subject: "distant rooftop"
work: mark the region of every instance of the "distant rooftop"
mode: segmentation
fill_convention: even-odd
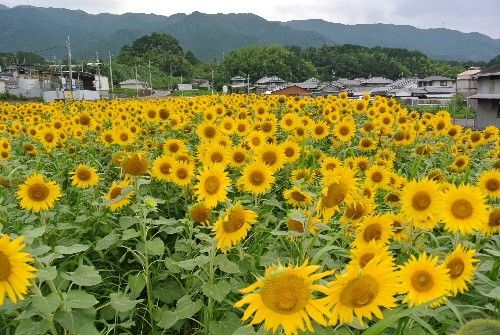
[[[145,85],[145,83],[141,81],[134,79],[128,79],[119,83],[121,85],[132,84]]]
[[[424,82],[441,81],[452,81],[453,79],[447,77],[441,76],[429,76],[425,78],[419,80],[420,82]]]

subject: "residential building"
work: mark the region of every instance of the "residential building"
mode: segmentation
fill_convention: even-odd
[[[298,96],[301,97],[307,96],[311,96],[311,92],[306,89],[300,87],[296,85],[292,85],[283,88],[277,89],[271,92],[270,94],[275,95]]]
[[[460,93],[466,97],[468,97],[477,93],[477,80],[476,75],[482,71],[479,67],[470,67],[469,69],[457,75],[456,86],[457,84],[457,92]]]
[[[119,83],[120,87],[120,88],[133,89],[137,89],[141,90],[149,88],[147,87],[149,86],[145,83],[141,81],[134,79],[128,79]]]
[[[245,78],[240,76],[236,76],[231,78],[231,87],[234,88],[246,87],[248,84],[247,78]]]
[[[476,74],[477,84],[477,94],[470,96],[469,99],[477,100],[475,127],[479,129],[483,129],[490,125],[494,125],[500,128],[500,63],[494,66],[483,70]]]
[[[418,80],[418,87],[429,87],[427,86],[436,87],[449,87],[454,86],[454,80],[450,78],[441,76],[430,76],[425,78]]]

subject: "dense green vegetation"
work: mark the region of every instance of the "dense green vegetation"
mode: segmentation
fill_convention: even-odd
[[[42,56],[50,58],[64,48],[53,49],[56,45],[61,45],[69,34],[74,42],[74,57],[94,57],[96,51],[103,55],[110,53],[116,55],[122,46],[139,37],[156,32],[168,33],[177,39],[183,48],[191,51],[200,59],[213,61],[222,59],[224,55],[239,48],[255,45],[296,45],[302,48],[330,45],[355,44],[371,47],[379,46],[417,50],[433,58],[464,61],[469,60],[488,60],[500,53],[500,40],[478,33],[465,33],[448,29],[421,29],[407,25],[373,24],[344,25],[320,20],[311,20],[284,22],[271,22],[253,14],[205,14],[197,12],[167,16],[149,14],[131,13],[121,15],[105,14],[93,15],[81,11],[53,8],[45,8],[30,6],[19,6],[12,8],[0,7],[0,28],[1,50],[6,51],[26,50],[31,51],[47,49]]]

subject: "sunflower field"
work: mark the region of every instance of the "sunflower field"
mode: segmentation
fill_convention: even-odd
[[[381,97],[350,100],[344,92],[339,97],[299,98],[277,96],[237,95],[147,100],[72,101],[47,103],[0,103],[0,334],[204,334],[208,335],[297,334],[491,334],[498,334],[500,313],[500,130],[493,126],[480,131],[454,125],[448,112],[424,113],[408,110],[393,100]]]

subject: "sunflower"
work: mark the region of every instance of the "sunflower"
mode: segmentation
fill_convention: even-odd
[[[321,214],[325,222],[329,221],[332,216],[337,212],[339,205],[345,201],[351,201],[356,187],[356,180],[352,170],[344,167],[340,167],[324,176],[323,181],[324,186],[321,192],[321,195],[317,207],[317,212]]]
[[[231,181],[224,171],[224,167],[218,164],[213,164],[213,165],[205,167],[198,177],[198,182],[194,189],[196,189],[195,193],[199,201],[203,201],[208,208],[213,208],[220,202],[227,200],[227,189],[230,185]]]
[[[304,211],[296,210],[292,210],[288,216],[287,223],[288,230],[295,232],[302,233],[307,230],[311,235],[315,235],[317,231],[318,225],[322,221],[318,217],[310,215],[312,214],[310,210]]]
[[[215,139],[218,134],[218,129],[217,131],[218,126],[209,121],[204,122],[198,126],[197,131],[199,137],[202,142],[210,141],[214,139]]]
[[[267,193],[271,188],[274,182],[275,178],[270,168],[263,163],[259,162],[255,162],[246,166],[243,170],[242,176],[238,179],[238,183],[241,189],[246,192],[249,192],[256,195],[261,194]]]
[[[304,191],[297,186],[295,186],[290,189],[284,191],[283,194],[288,204],[289,204],[293,207],[306,207],[312,204],[313,199],[311,195],[308,193]]]
[[[188,151],[186,145],[184,141],[179,139],[169,139],[167,140],[166,140],[162,147],[163,147],[163,153],[169,155],[173,155]]]
[[[351,254],[350,256],[351,260],[349,264],[350,267],[356,267],[360,269],[364,268],[369,262],[377,256],[381,258],[392,262],[394,261],[392,256],[387,245],[380,244],[375,241],[371,241],[365,244],[360,244],[351,249]]]
[[[453,232],[459,232],[463,234],[467,234],[487,224],[488,220],[488,213],[484,195],[478,187],[469,185],[465,185],[459,186],[451,185],[449,189],[443,194],[440,206],[440,211],[441,217],[445,224],[446,229]]]
[[[462,245],[458,245],[455,249],[444,261],[444,266],[449,270],[448,274],[450,281],[450,293],[453,297],[458,293],[463,293],[468,289],[466,285],[471,283],[474,275],[475,269],[474,263],[478,262],[478,259],[473,258],[476,252],[475,250],[469,250]]]
[[[217,242],[217,249],[218,249],[225,253],[235,245],[245,238],[252,225],[256,222],[257,215],[254,211],[246,209],[238,202],[221,216],[214,225],[213,230],[215,233],[215,238]]]
[[[130,176],[135,177],[142,176],[148,171],[149,163],[145,153],[137,152],[126,155],[123,159],[120,164],[121,164],[122,171],[126,176]]]
[[[358,146],[360,151],[370,151],[375,150],[377,146],[377,142],[368,137],[364,137],[360,139]]]
[[[156,158],[153,163],[151,169],[151,174],[155,179],[163,181],[172,181],[172,175],[173,167],[176,162],[175,159],[167,155],[163,155]]]
[[[417,258],[413,255],[404,265],[400,267],[400,276],[402,287],[401,293],[408,293],[402,302],[408,302],[410,306],[419,305],[441,297],[445,296],[450,285],[449,275],[447,274],[448,270],[443,264],[437,264],[439,258],[428,256],[425,252]]]
[[[356,125],[354,120],[350,119],[345,119],[335,125],[334,132],[334,137],[342,142],[350,142],[356,131]]]
[[[33,262],[32,256],[28,253],[23,251],[26,245],[23,243],[24,237],[20,236],[13,240],[8,235],[0,235],[0,306],[3,305],[6,293],[12,303],[15,303],[19,300],[23,300],[29,288],[32,284],[29,280],[36,277],[35,273],[36,269],[27,263]]]
[[[353,200],[348,202],[346,206],[342,217],[340,221],[341,224],[355,223],[359,223],[366,217],[372,213],[374,208],[374,203],[372,199],[363,197],[364,198]]]
[[[357,246],[371,242],[369,241],[374,241],[379,244],[387,244],[393,235],[392,226],[392,219],[391,214],[387,213],[383,214],[369,216],[364,219],[358,229],[357,237],[353,245]]]
[[[120,182],[114,181],[108,192],[105,196],[105,204],[109,207],[112,212],[116,211],[129,204],[134,193],[130,184],[130,180],[125,180]]]
[[[282,152],[283,151],[284,153],[284,159],[286,163],[292,163],[297,161],[300,157],[301,151],[300,152],[300,147],[296,142],[289,140],[287,140],[281,143]]]
[[[229,154],[227,148],[219,145],[214,144],[207,147],[201,160],[202,164],[205,165],[215,164],[219,164],[225,167],[229,164],[230,160]]]
[[[313,169],[309,168],[300,168],[292,170],[292,171],[290,179],[292,183],[303,182],[312,182],[315,176],[315,172]]]
[[[349,267],[347,272],[337,277],[330,285],[327,300],[329,305],[332,309],[332,313],[331,324],[342,323],[352,323],[355,315],[360,323],[363,324],[363,318],[371,320],[373,315],[382,320],[383,316],[380,307],[393,308],[397,306],[395,295],[399,292],[399,279],[391,258],[384,258],[376,255],[361,268],[357,267]]]
[[[500,172],[494,169],[492,170],[488,170],[483,172],[480,177],[478,181],[478,185],[481,189],[485,195],[495,199],[500,197]]]
[[[199,223],[204,225],[208,225],[212,212],[210,208],[208,208],[205,204],[201,202],[194,205],[189,209],[189,218],[194,222]]]
[[[194,174],[194,165],[190,163],[183,161],[176,161],[172,166],[171,181],[176,184],[180,186],[185,186],[189,184],[193,178]]]
[[[246,320],[253,315],[252,325],[264,322],[265,329],[276,332],[281,325],[285,335],[297,335],[299,330],[303,331],[307,330],[314,331],[311,321],[312,319],[321,325],[326,326],[330,312],[326,306],[326,299],[318,299],[313,296],[315,291],[323,292],[327,289],[313,282],[330,275],[335,271],[327,271],[319,273],[315,273],[320,267],[316,265],[308,265],[307,261],[300,266],[295,267],[291,265],[285,267],[281,265],[274,265],[266,269],[264,277],[259,279],[251,285],[239,291],[246,294],[241,300],[236,303],[235,307],[239,308],[245,305],[249,305],[243,315],[242,319]]]
[[[329,135],[330,130],[328,125],[325,121],[314,124],[312,124],[310,129],[311,133],[313,139],[317,140],[321,140],[325,138]]]
[[[240,146],[234,146],[230,151],[229,155],[230,159],[229,161],[229,165],[234,167],[238,167],[242,166],[247,162],[248,158],[248,154],[247,150]]]
[[[434,181],[426,179],[418,181],[411,181],[406,185],[401,193],[402,211],[406,216],[410,218],[415,222],[427,221],[429,218],[436,219],[440,212],[440,200],[441,192],[439,184]]]
[[[321,171],[323,176],[324,176],[336,169],[336,168],[341,166],[342,164],[341,160],[335,157],[327,156],[325,156],[322,161],[321,164]]]
[[[374,188],[378,188],[387,189],[387,187],[390,181],[389,179],[390,175],[386,168],[376,165],[372,165],[366,172],[366,180],[367,184]]]
[[[35,174],[27,178],[23,184],[19,186],[17,196],[20,200],[20,206],[25,209],[32,210],[35,212],[39,212],[43,210],[48,210],[54,207],[55,203],[61,196],[61,191],[59,186],[54,181],[45,181],[43,175],[36,173]]]
[[[95,185],[99,182],[99,177],[96,168],[91,167],[84,165],[79,165],[74,172],[70,172],[71,177],[72,181],[72,185],[82,189],[88,188]]]

